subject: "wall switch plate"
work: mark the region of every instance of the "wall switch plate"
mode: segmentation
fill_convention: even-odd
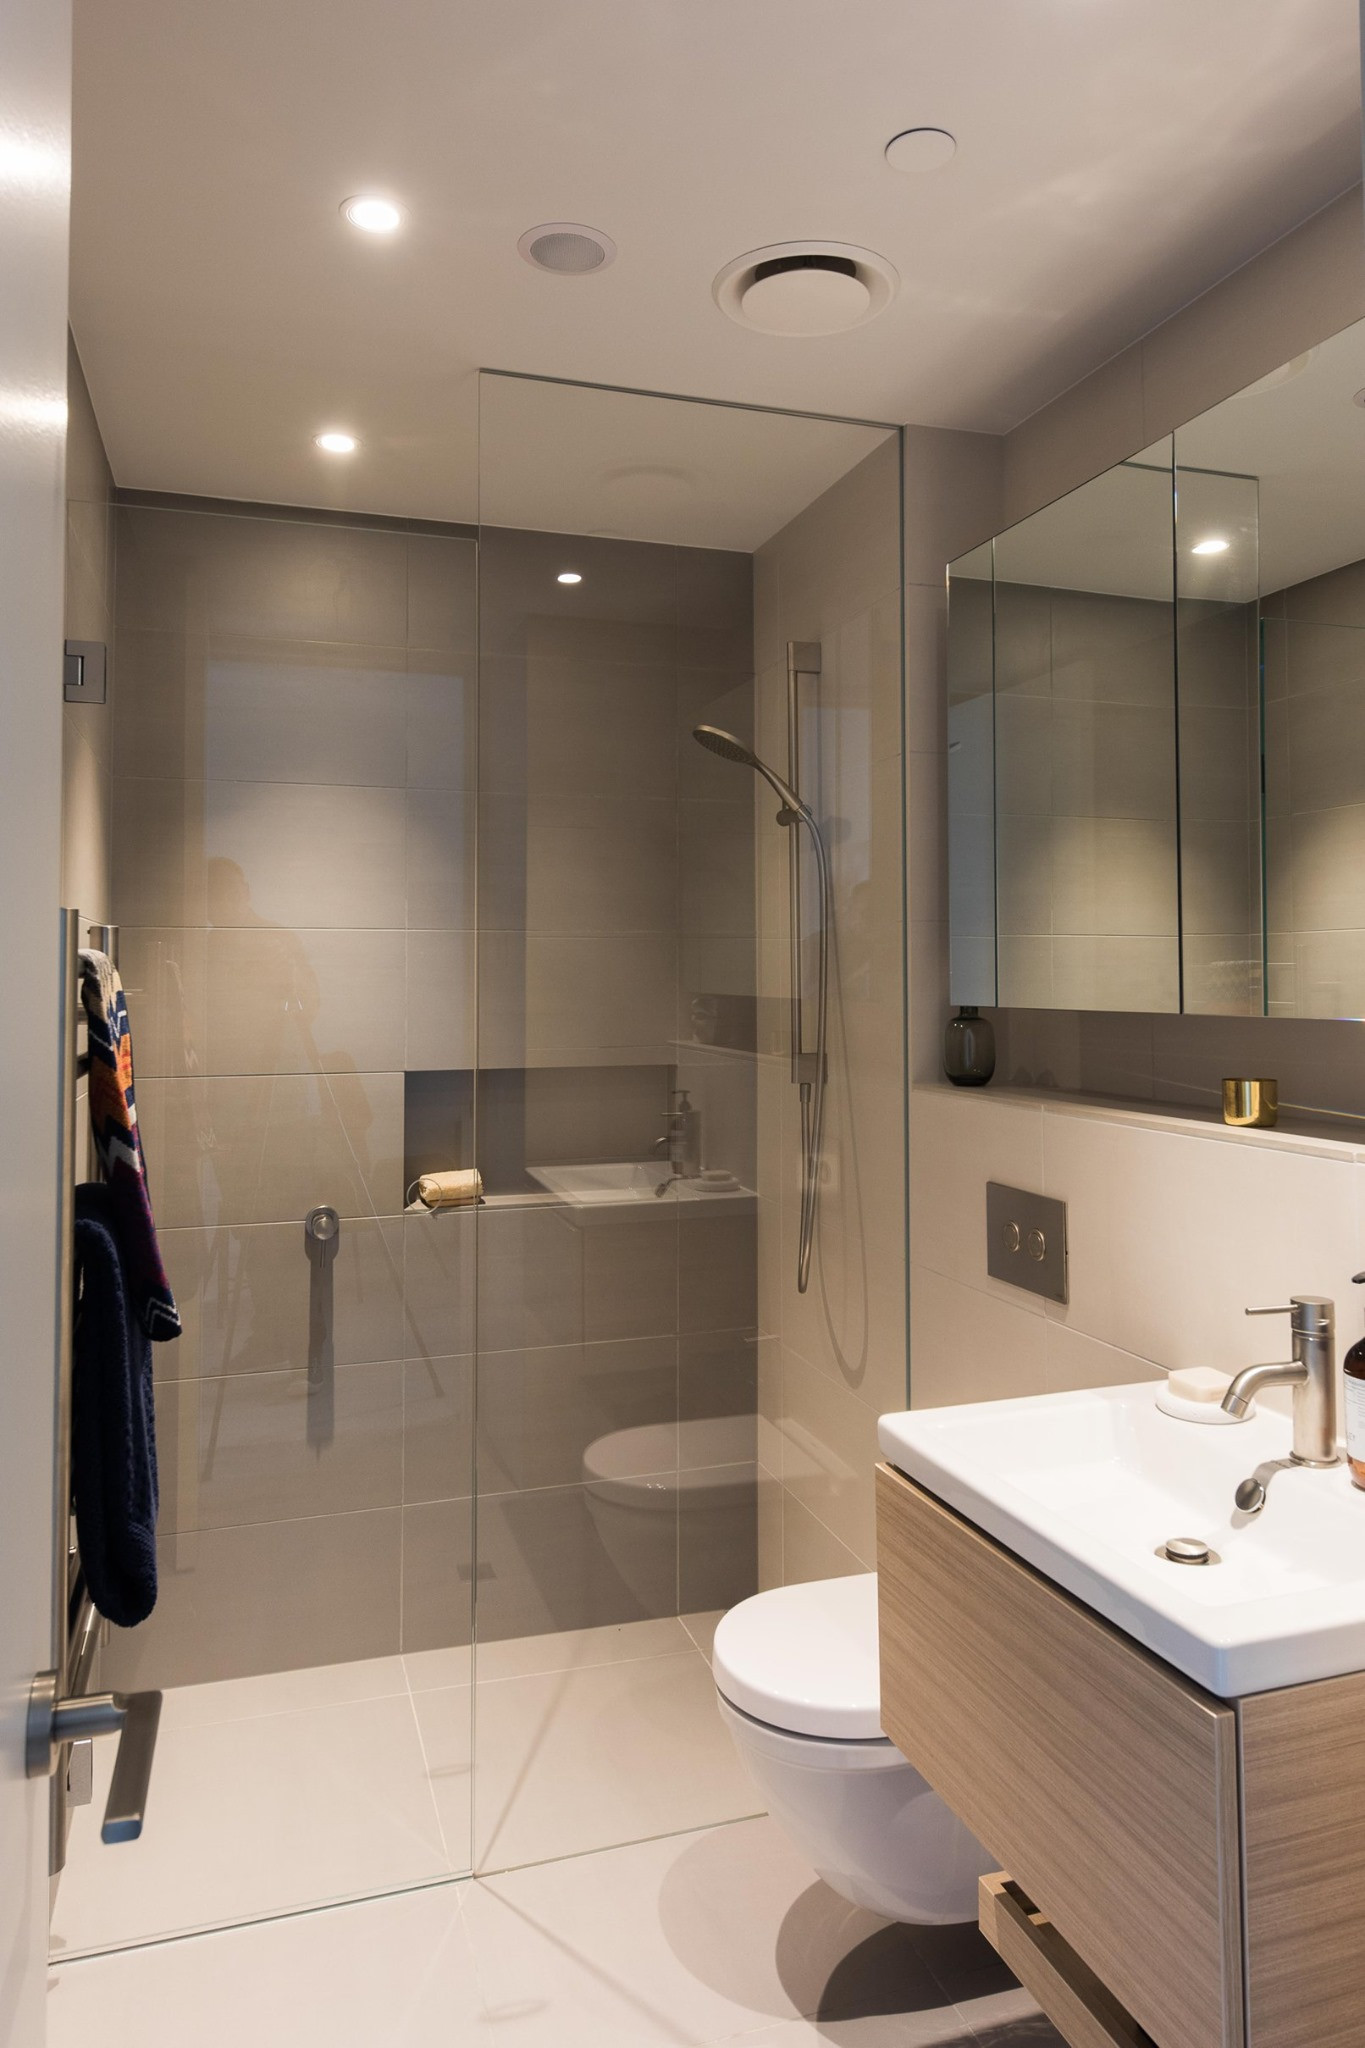
[[[63,682],[65,702],[104,705],[107,694],[106,649],[103,643],[68,640],[64,642]]]
[[[1069,1299],[1065,1202],[989,1181],[987,1185],[987,1274],[1063,1305]]]

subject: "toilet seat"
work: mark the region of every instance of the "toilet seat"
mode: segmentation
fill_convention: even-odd
[[[876,1574],[867,1573],[767,1590],[730,1609],[717,1627],[712,1656],[715,1683],[724,1700],[751,1721],[789,1737],[884,1745],[900,1758],[881,1730]]]

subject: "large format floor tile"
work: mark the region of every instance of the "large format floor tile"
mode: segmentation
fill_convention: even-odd
[[[97,1744],[94,1802],[76,1811],[53,1922],[54,1954],[78,1954],[261,1917],[448,1876],[453,1868],[433,1796],[411,1696],[403,1691],[228,1719],[201,1719],[204,1708],[195,1700],[183,1711],[172,1693],[158,1742],[145,1832],[137,1842],[104,1847],[98,1837],[115,1745]],[[451,1850],[467,1868],[467,1836]]]
[[[618,1637],[595,1650],[604,1660],[478,1683],[474,1794],[476,1870],[497,1870],[738,1818],[762,1809],[716,1708],[709,1663],[676,1622],[673,1654],[621,1655],[627,1631],[585,1631],[594,1638]],[[661,1622],[634,1625],[643,1632],[664,1630]]]
[[[1059,2048],[1058,2040],[972,1929],[907,1930],[849,1906],[818,1881],[768,1820],[756,1820],[352,1906],[56,1967],[50,1976],[49,2048],[79,2048],[95,2037],[107,2048],[238,2048],[247,2040],[309,2048],[628,2048],[814,2048]]]

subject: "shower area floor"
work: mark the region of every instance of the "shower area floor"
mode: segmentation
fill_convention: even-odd
[[[106,1848],[98,1836],[114,1745],[97,1745],[94,1800],[75,1811],[51,1932],[54,1959],[89,1954],[454,1878],[475,1869],[498,1870],[749,1816],[760,1806],[716,1711],[708,1656],[717,1615],[695,1615],[490,1643],[472,1652],[452,1649],[171,1689],[166,1693],[146,1832],[138,1842]],[[477,1770],[471,1771],[471,1723],[477,1727]]]

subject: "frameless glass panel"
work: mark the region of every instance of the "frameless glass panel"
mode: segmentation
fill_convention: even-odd
[[[139,1629],[111,1632],[94,1684],[166,1691],[146,1825],[140,1841],[106,1848],[98,1834],[113,1745],[97,1745],[95,1801],[75,1809],[53,1926],[65,1956],[436,1881],[469,1869],[473,1216],[408,1210],[412,1176],[468,1157],[473,1057],[472,985],[475,535],[128,504],[117,509],[112,884],[154,1207],[186,1334],[155,1351],[161,1496],[158,1607]],[[335,1211],[335,1231],[308,1231],[317,1208]]]
[[[1180,1007],[1171,461],[1168,444],[1113,469],[998,537],[994,545],[994,683],[998,1001],[1024,1007],[1166,1011]]]
[[[1264,701],[1264,871],[1268,965],[1265,1008],[1276,1016],[1357,1017],[1365,1014],[1365,558],[1365,490],[1361,489],[1365,321],[1325,341],[1178,431],[1182,484],[1187,467],[1233,473],[1245,480],[1232,510],[1256,504],[1260,646]]]
[[[749,1814],[756,1799],[716,1711],[706,1647],[715,1613],[800,1565],[783,1559],[781,1485],[757,1441],[760,1371],[771,1391],[798,1322],[806,1355],[868,1378],[867,1216],[852,1203],[861,1170],[891,1182],[901,1123],[873,1047],[899,1045],[902,1006],[899,446],[887,430],[488,374],[481,381],[477,1156],[485,1197],[478,1211],[475,1867],[501,1868]],[[834,904],[825,1159],[851,1196],[824,1204],[807,1295],[797,1292],[801,1128],[791,1053],[790,833],[802,826],[755,767],[753,750],[808,803],[832,860]],[[796,975],[810,1023],[819,977],[821,887],[808,833],[801,861]],[[798,1402],[806,1433],[772,1395],[769,1428],[805,1445],[804,1497],[817,1516],[826,1415],[812,1393]]]

